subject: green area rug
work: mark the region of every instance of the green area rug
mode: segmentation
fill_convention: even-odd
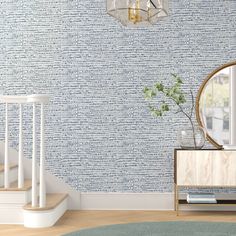
[[[141,223],[123,224],[106,226],[95,228],[85,229],[65,235],[66,236],[236,236],[236,223],[219,223],[197,222],[144,222],[146,223]]]

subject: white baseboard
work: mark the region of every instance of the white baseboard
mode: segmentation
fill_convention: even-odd
[[[173,210],[174,206],[173,193],[81,193],[81,209],[84,210]]]
[[[174,193],[81,193],[80,200],[80,209],[83,210],[151,210],[166,211],[170,211],[174,210]],[[209,210],[213,210],[217,211],[224,210],[236,210],[236,207],[211,206],[210,205]],[[217,194],[217,197],[225,199],[236,199],[236,194]],[[189,206],[181,209],[190,210],[204,210],[209,209],[204,207],[191,207]],[[185,194],[181,194],[180,197],[183,198]]]

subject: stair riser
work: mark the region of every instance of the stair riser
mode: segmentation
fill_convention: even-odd
[[[23,207],[23,204],[0,204],[0,224],[24,224],[24,219],[22,207]]]
[[[10,183],[17,181],[18,177],[18,168],[12,168],[14,169],[10,169],[9,178]],[[0,187],[4,187],[4,172],[0,172]]]
[[[31,190],[27,191],[0,191],[0,204],[22,204],[23,206],[28,203],[31,202]]]

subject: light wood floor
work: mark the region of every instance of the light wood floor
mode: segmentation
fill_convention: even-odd
[[[105,211],[67,211],[61,219],[54,227],[43,229],[27,229],[22,226],[16,225],[0,225],[0,235],[9,236],[57,236],[84,228],[87,228],[105,225],[114,224],[121,224],[133,222],[143,222],[147,221],[151,222],[162,221],[200,221],[223,222],[236,222],[236,212],[186,212],[182,213],[177,217],[174,211],[169,211]]]

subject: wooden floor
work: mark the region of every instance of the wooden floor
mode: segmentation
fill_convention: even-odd
[[[169,211],[105,211],[67,211],[61,219],[54,227],[43,229],[27,229],[22,226],[16,225],[0,225],[0,235],[15,236],[57,236],[84,228],[87,228],[105,225],[114,224],[121,224],[133,222],[143,222],[147,221],[151,222],[162,221],[200,221],[223,222],[236,222],[236,212],[186,212],[182,213],[177,217],[174,211]]]

